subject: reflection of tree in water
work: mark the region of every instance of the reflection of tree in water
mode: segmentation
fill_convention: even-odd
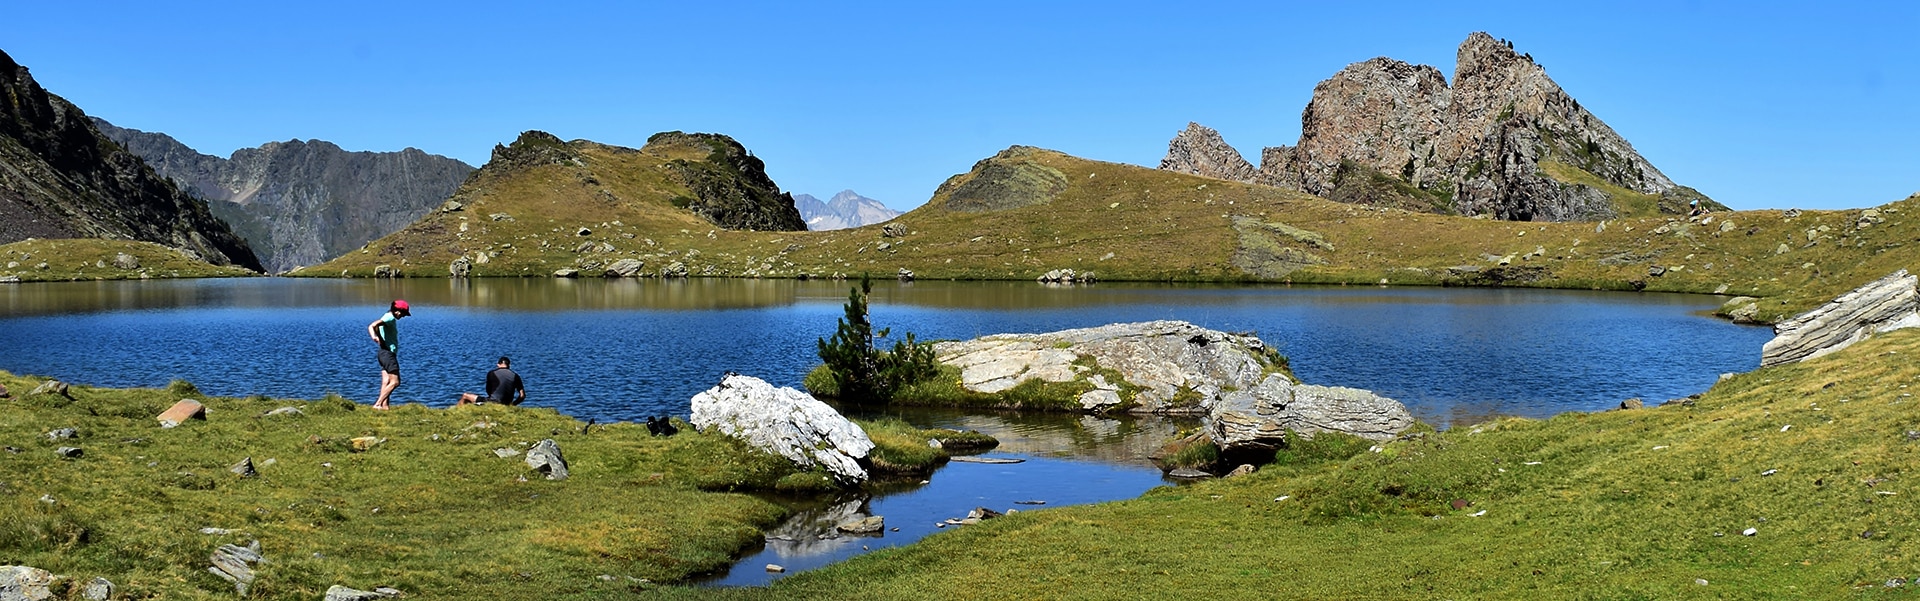
[[[765,532],[767,548],[783,558],[814,556],[834,552],[843,545],[852,543],[861,537],[839,533],[835,528],[840,524],[862,519],[869,516],[868,497],[857,497],[831,502],[822,506],[799,509],[783,523]]]

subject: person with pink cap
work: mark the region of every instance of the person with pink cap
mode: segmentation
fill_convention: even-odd
[[[387,410],[392,392],[399,386],[399,366],[397,358],[397,320],[410,315],[410,307],[406,300],[395,300],[380,318],[369,324],[367,329],[370,336],[378,345],[378,361],[382,371],[380,393],[372,408],[378,410]]]

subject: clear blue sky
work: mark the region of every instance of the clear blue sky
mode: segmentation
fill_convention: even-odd
[[[1920,10],[1915,3],[1591,2],[1228,3],[1116,2],[801,3],[649,2],[438,3],[434,2],[64,2],[14,2],[0,21],[0,48],[30,68],[38,81],[90,113],[126,127],[164,132],[209,155],[291,138],[329,140],[351,150],[395,150],[410,146],[481,165],[492,147],[527,129],[636,147],[658,130],[707,131],[733,135],[761,158],[783,189],[824,197],[848,187],[902,210],[922,204],[944,179],[1011,144],[1040,146],[1094,159],[1156,166],[1170,138],[1191,119],[1215,128],[1253,161],[1263,146],[1294,143],[1312,86],[1348,64],[1381,55],[1436,66],[1451,77],[1457,44],[1475,30],[1510,40],[1668,175],[1736,208],[1840,208],[1879,205],[1920,190]]]

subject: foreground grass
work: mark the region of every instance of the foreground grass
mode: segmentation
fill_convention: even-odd
[[[232,598],[232,586],[206,572],[209,554],[220,544],[259,540],[269,562],[261,566],[253,597],[316,599],[333,583],[364,589],[387,585],[430,598],[597,599],[667,582],[720,568],[761,540],[761,529],[777,522],[787,510],[742,491],[805,491],[823,488],[827,479],[725,438],[684,428],[679,436],[655,439],[637,424],[586,425],[551,410],[485,406],[440,410],[410,405],[379,413],[337,397],[318,401],[206,398],[182,382],[165,390],[73,388],[72,398],[27,394],[40,380],[0,374],[14,398],[0,403],[0,564],[36,566],[80,582],[101,575],[121,586],[123,598]],[[522,450],[544,438],[556,439],[571,467],[571,479],[550,482],[526,466],[523,456],[498,457],[495,449]],[[162,430],[153,418],[181,397],[199,399],[208,406],[208,419]],[[883,423],[883,451],[904,455],[891,441],[925,450],[928,433]],[[260,477],[245,479],[227,470],[243,458],[252,458]],[[353,452],[351,439],[367,435],[383,441],[365,452]],[[79,430],[78,439],[53,440],[46,433],[66,426]],[[60,459],[55,447],[81,447],[79,459]],[[265,416],[265,412],[291,405],[305,415]]]
[[[0,246],[0,277],[13,276],[24,282],[170,278],[237,277],[260,275],[244,268],[212,265],[189,257],[180,251],[149,242],[99,239],[31,239]],[[116,264],[116,258],[122,253],[134,259],[133,268],[127,269]]]
[[[1200,595],[1226,598],[1589,599],[1912,597],[1912,585],[1889,589],[1888,579],[1920,577],[1920,513],[1908,472],[1920,459],[1919,385],[1920,330],[1887,334],[1819,360],[1740,375],[1720,383],[1693,404],[1532,420],[1511,419],[1400,440],[1341,461],[1341,451],[1288,459],[1250,476],[1153,491],[1133,501],[1025,512],[781,580],[768,590],[681,589],[668,594],[697,598],[1104,599]]]

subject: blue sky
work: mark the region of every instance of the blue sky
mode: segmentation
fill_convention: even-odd
[[[902,210],[922,204],[942,181],[1010,144],[1041,146],[1095,159],[1155,166],[1171,138],[1190,120],[1209,125],[1256,163],[1260,147],[1294,143],[1313,86],[1348,64],[1381,55],[1436,66],[1451,77],[1456,46],[1472,31],[1486,31],[1536,58],[1554,79],[1671,177],[1736,208],[1841,208],[1879,205],[1920,191],[1920,100],[1920,8],[1910,3],[1598,2],[1222,3],[1117,2],[811,3],[640,2],[114,3],[70,1],[17,3],[0,22],[0,48],[31,69],[37,81],[90,113],[127,127],[168,133],[204,153],[222,155],[277,139],[326,139],[351,150],[395,150],[410,146],[481,165],[493,147],[528,129],[636,148],[658,130],[704,131],[731,134],[761,158],[783,189],[823,197],[848,187]]]

